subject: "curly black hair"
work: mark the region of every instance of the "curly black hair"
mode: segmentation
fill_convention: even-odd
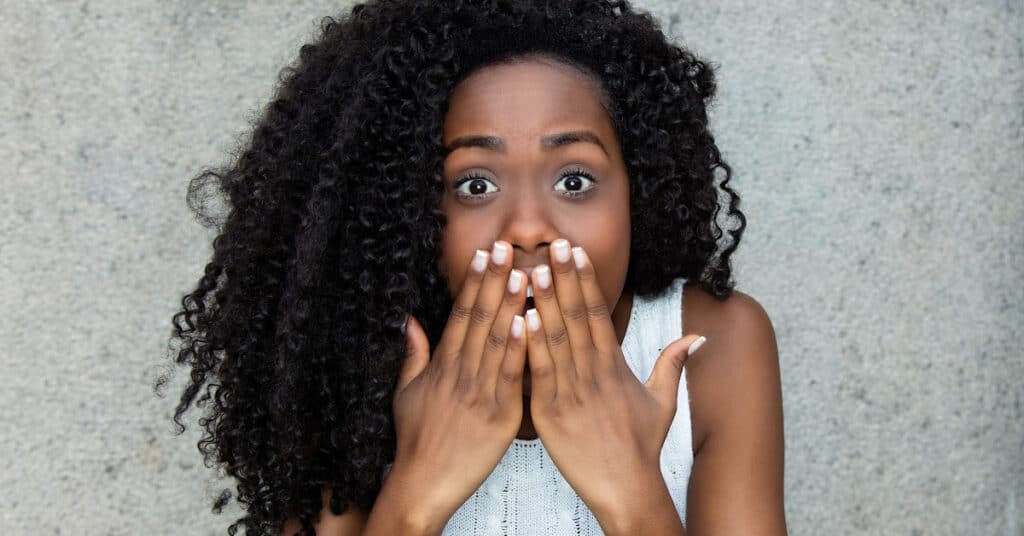
[[[316,40],[301,47],[297,61],[283,70],[275,94],[230,164],[206,168],[191,180],[186,201],[199,220],[218,231],[206,270],[173,318],[174,362],[190,367],[190,377],[173,415],[180,434],[185,428],[180,419],[192,405],[204,409],[198,446],[207,465],[218,465],[237,482],[237,499],[246,514],[229,526],[228,533],[277,534],[289,515],[302,521],[302,534],[312,534],[324,490],[330,490],[330,510],[340,515],[350,502],[369,512],[396,451],[391,402],[405,349],[402,327],[406,312],[416,316],[436,346],[452,305],[444,274],[438,272],[439,242],[446,218],[439,208],[442,183],[442,123],[453,86],[481,67],[541,55],[574,66],[600,83],[630,177],[632,242],[625,287],[637,295],[652,296],[684,276],[723,301],[732,291],[730,260],[746,225],[737,194],[728,185],[731,174],[708,129],[707,108],[716,90],[712,66],[668,40],[651,14],[636,11],[628,2],[603,0],[382,0],[354,6],[347,16],[323,18]],[[738,224],[727,241],[718,220],[721,202]],[[229,209],[220,216],[207,208],[211,187]],[[217,512],[232,499],[226,489],[212,508]]]

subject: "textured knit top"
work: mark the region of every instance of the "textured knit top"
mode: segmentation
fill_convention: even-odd
[[[476,491],[454,513],[443,530],[442,536],[549,535],[556,536],[570,535],[591,536],[604,534],[596,518],[560,473],[539,438],[530,440],[515,438],[493,471]],[[630,318],[621,347],[628,366],[642,383],[647,381],[658,357],[665,346],[682,336],[682,289],[685,279],[679,278],[660,295],[647,299],[634,295]],[[662,448],[660,463],[663,476],[681,520],[685,522],[687,486],[693,461],[690,408],[684,368],[678,391],[677,410]]]

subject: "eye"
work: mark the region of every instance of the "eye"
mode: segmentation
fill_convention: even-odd
[[[494,183],[479,175],[470,175],[457,181],[453,186],[456,191],[456,196],[465,199],[478,199],[485,198],[497,191],[491,192],[487,191],[487,185],[494,185]],[[464,185],[468,185],[468,192],[460,188]]]
[[[591,175],[585,171],[579,168],[573,168],[562,175],[556,184],[561,183],[565,184],[565,189],[555,188],[561,192],[566,192],[566,197],[578,197],[587,195],[596,188],[597,180]],[[588,180],[593,185],[584,189],[586,181]]]

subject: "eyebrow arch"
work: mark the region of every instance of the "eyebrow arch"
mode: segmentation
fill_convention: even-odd
[[[548,135],[541,138],[540,142],[543,149],[547,151],[574,143],[581,142],[587,142],[595,144],[608,156],[608,151],[595,134],[589,131],[572,131]],[[478,136],[465,136],[457,138],[443,148],[443,156],[447,156],[458,148],[477,147],[492,151],[499,152],[503,154],[507,152],[505,141],[501,137],[477,135]]]

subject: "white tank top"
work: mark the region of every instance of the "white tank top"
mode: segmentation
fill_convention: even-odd
[[[558,536],[567,535],[591,536],[604,534],[594,516],[557,469],[539,438],[531,440],[515,438],[493,471],[476,491],[459,507],[446,524],[441,536],[548,535]],[[641,382],[646,382],[660,353],[666,345],[682,336],[682,289],[686,279],[678,278],[662,294],[650,299],[634,296],[630,318],[621,347],[629,367]],[[681,520],[685,523],[687,486],[693,461],[690,408],[684,368],[678,391],[677,410],[662,448],[660,463],[663,476]]]

